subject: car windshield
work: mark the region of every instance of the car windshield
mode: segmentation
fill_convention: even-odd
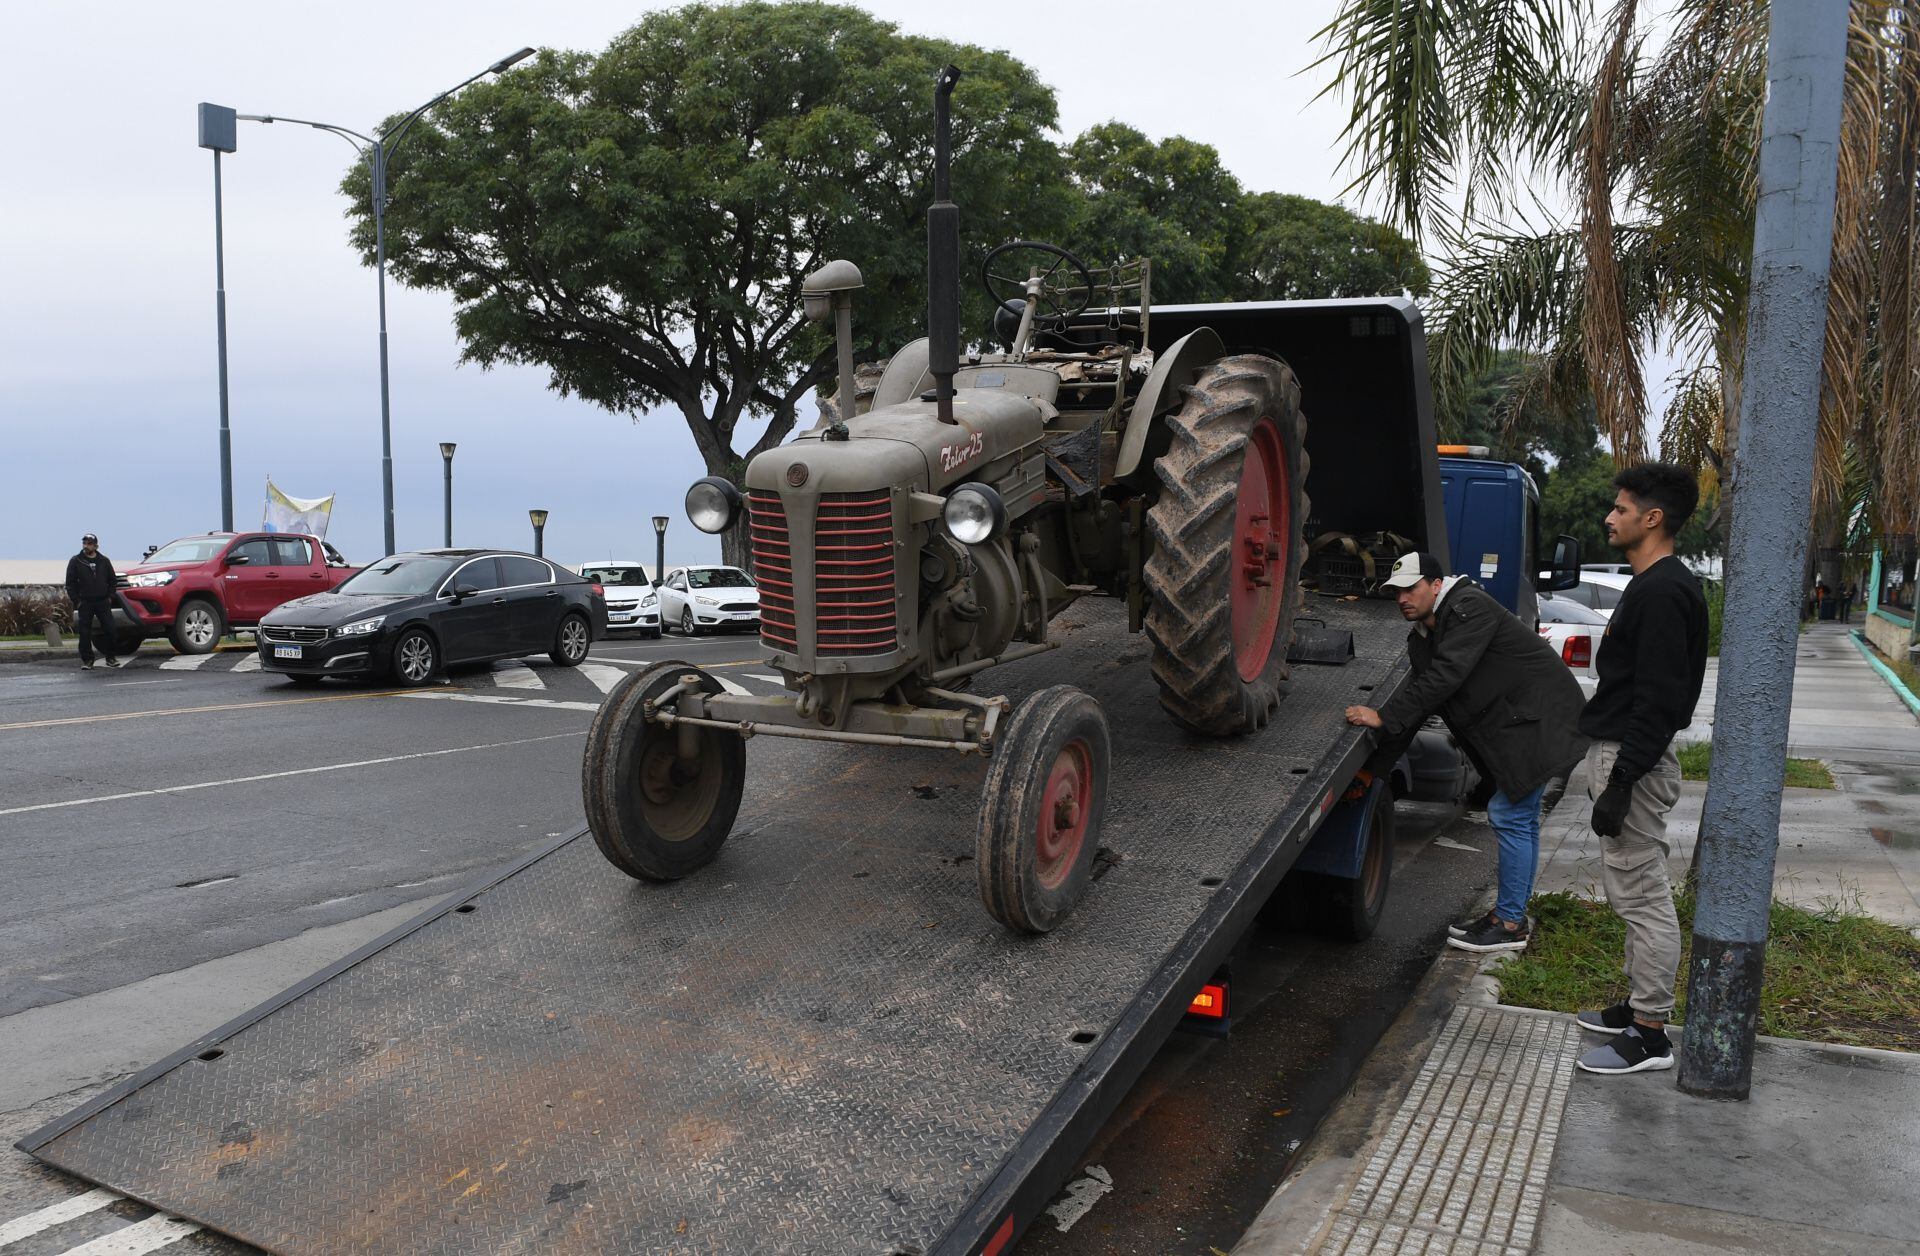
[[[224,551],[231,538],[214,537],[210,538],[192,538],[173,541],[142,561],[149,564],[166,563],[187,563],[204,561],[214,558]]]
[[[445,557],[417,555],[399,555],[383,559],[355,574],[340,586],[337,592],[356,595],[426,594],[453,569],[453,561]]]
[[[1555,597],[1542,597],[1539,604],[1540,618],[1543,622],[1586,625],[1600,625],[1609,622],[1607,617],[1580,603],[1567,598]]]
[[[689,585],[693,588],[755,587],[753,580],[745,572],[730,567],[690,568],[687,574]]]
[[[595,581],[607,586],[631,586],[650,587],[651,583],[643,567],[589,567],[581,568],[580,574],[588,580]]]

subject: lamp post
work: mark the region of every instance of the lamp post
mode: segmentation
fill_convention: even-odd
[[[652,521],[656,536],[656,566],[653,575],[654,582],[658,584],[664,575],[664,539],[669,522],[669,516],[653,516]]]
[[[426,111],[482,77],[501,72],[535,53],[532,48],[524,47],[443,92],[412,111],[400,123],[374,138],[338,125],[274,115],[237,115],[240,119],[267,124],[282,121],[333,133],[348,141],[369,165],[371,180],[371,202],[374,216],[378,299],[384,529],[386,553],[395,553],[395,512],[393,496],[389,376],[385,292],[384,210],[387,199],[388,168],[393,154],[414,122]]]
[[[549,516],[549,510],[535,508],[529,510],[529,517],[534,531],[534,551],[536,556],[543,557],[543,531]]]
[[[219,445],[223,531],[233,532],[233,511],[224,268],[221,154],[236,151],[236,112],[230,108],[202,102],[198,106],[198,145],[213,153],[216,253],[216,313],[219,413]]]
[[[439,447],[443,457],[444,469],[444,546],[449,549],[453,547],[452,530],[452,467],[456,444],[452,442],[440,442]]]

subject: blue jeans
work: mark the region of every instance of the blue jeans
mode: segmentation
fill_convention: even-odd
[[[1546,788],[1544,784],[1525,796],[1511,799],[1504,791],[1496,791],[1487,805],[1488,820],[1498,836],[1498,893],[1494,912],[1502,921],[1523,924],[1531,896],[1538,862],[1542,798]]]

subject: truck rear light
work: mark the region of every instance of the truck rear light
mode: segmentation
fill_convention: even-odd
[[[1189,1006],[1188,1015],[1223,1021],[1227,1015],[1227,986],[1223,983],[1208,983],[1202,987]]]
[[[1586,634],[1568,636],[1563,644],[1562,653],[1563,660],[1571,668],[1584,668],[1590,666],[1592,661],[1592,637]]]

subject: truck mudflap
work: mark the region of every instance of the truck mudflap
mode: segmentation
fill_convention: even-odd
[[[1071,677],[1105,703],[1115,734],[1100,879],[1072,917],[1049,936],[1016,936],[979,913],[972,860],[981,763],[959,757],[755,739],[748,768],[761,779],[715,864],[676,884],[638,883],[606,865],[583,833],[536,853],[23,1139],[18,1146],[53,1166],[277,1252],[673,1252],[972,1253],[1004,1251],[1042,1208],[1318,826],[1369,748],[1341,714],[1350,701],[1381,701],[1404,679],[1403,624],[1392,604],[1322,601],[1311,613],[1354,633],[1355,659],[1340,667],[1301,666],[1271,727],[1240,740],[1210,741],[1180,733],[1160,713],[1140,642],[1125,635],[1122,606],[1083,602],[1057,620],[1061,650],[993,673],[1013,696]]]

